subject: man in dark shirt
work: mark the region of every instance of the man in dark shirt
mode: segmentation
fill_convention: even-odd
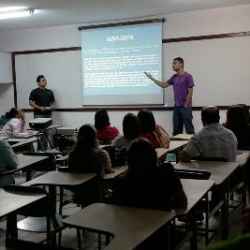
[[[38,88],[32,90],[30,94],[29,101],[29,105],[34,108],[34,118],[51,118],[52,116],[52,110],[54,110],[56,105],[54,95],[52,91],[46,88],[47,84],[46,77],[45,79],[44,75],[39,75],[36,80],[38,85]],[[50,144],[52,140],[52,135],[48,132],[50,131],[45,131],[42,137],[38,143],[38,150],[46,150],[48,143],[48,137],[50,141],[49,140]]]
[[[55,100],[54,95],[52,91],[46,88],[47,84],[46,78],[42,75],[38,75],[37,80],[38,88],[32,90],[30,94],[29,101],[29,105],[34,108],[34,118],[51,118],[52,114],[52,110],[56,109],[55,108]]]

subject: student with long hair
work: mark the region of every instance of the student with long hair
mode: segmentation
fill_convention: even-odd
[[[165,163],[159,166],[157,164],[157,155],[155,149],[149,141],[143,138],[137,138],[131,145],[128,151],[128,168],[126,173],[118,178],[115,178],[113,190],[113,203],[118,205],[168,211],[175,207],[187,207],[187,198],[179,178],[176,173],[173,167],[170,163]],[[140,249],[150,250],[155,249],[160,250],[167,249],[166,232],[164,228],[160,228],[155,234],[142,244]]]
[[[170,210],[174,207],[187,207],[187,199],[180,180],[171,164],[166,162],[159,166],[157,164],[157,155],[155,149],[149,141],[143,138],[139,138],[133,142],[128,151],[127,162],[128,160],[128,168],[125,174],[115,180],[113,193],[114,199],[114,203],[121,205],[161,210]]]
[[[116,127],[111,125],[108,113],[106,109],[99,109],[95,114],[95,127],[97,130],[97,138],[107,144],[111,144],[111,141],[116,137],[119,135],[119,131]]]
[[[231,130],[235,135],[237,139],[238,142],[237,149],[242,150],[249,150],[250,148],[250,126],[245,108],[241,105],[233,105],[228,108],[227,113],[226,123],[224,125],[227,129]]]
[[[138,115],[137,115],[139,119],[141,124],[141,128],[142,136],[143,137],[149,140],[155,148],[168,148],[170,143],[170,138],[168,134],[164,129],[164,128],[157,124],[156,125],[155,119],[153,114],[150,110],[144,109],[143,109],[138,112]]]
[[[140,122],[138,118],[135,114],[129,113],[125,115],[123,119],[123,136],[119,136],[114,139],[111,145],[122,148],[123,147],[128,148],[135,139],[141,136],[141,127]]]
[[[76,188],[72,190],[75,194],[74,196],[76,201],[80,203],[84,202],[90,203],[100,201],[100,187],[98,184],[98,180],[106,173],[114,172],[111,167],[111,163],[109,155],[105,150],[99,148],[99,143],[97,137],[97,132],[94,126],[89,124],[86,124],[80,127],[76,144],[73,150],[70,152],[68,162],[69,170],[75,172],[97,173],[97,178],[90,181],[84,184],[84,188],[80,187]]]
[[[25,130],[25,117],[24,113],[21,109],[11,108],[10,111],[6,112],[5,117],[9,120],[5,125],[2,130],[1,135],[5,137],[11,138],[16,136],[19,133],[23,133]]]

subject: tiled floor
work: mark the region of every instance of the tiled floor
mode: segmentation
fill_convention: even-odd
[[[78,248],[77,244],[76,229],[70,228],[66,228],[62,234],[62,246],[67,247],[74,249]],[[236,209],[230,216],[230,237],[240,234],[241,230],[241,211]],[[83,250],[96,250],[98,241],[97,234],[87,232],[81,237],[82,247]],[[44,235],[40,235],[32,233],[20,232],[19,234],[19,238],[30,240],[37,242],[41,241],[44,237]],[[63,212],[64,215],[69,215],[74,213],[80,209],[76,204],[70,203],[64,207]],[[2,220],[0,223],[0,246],[5,246],[5,237],[6,221]],[[204,244],[204,240],[201,238],[198,243],[198,250],[202,250],[205,249]],[[220,241],[221,237],[219,232],[215,238],[214,238],[213,242]],[[189,243],[186,243],[181,250],[190,250]],[[23,181],[22,175],[16,177],[16,182],[19,183]],[[102,240],[104,246],[104,237]]]

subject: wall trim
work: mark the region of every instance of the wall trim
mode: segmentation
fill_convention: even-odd
[[[163,44],[166,43],[180,42],[193,41],[205,40],[216,39],[230,38],[250,36],[250,30],[245,32],[239,32],[219,34],[215,34],[198,36],[194,36],[174,38],[164,39],[162,41]],[[39,50],[35,50],[17,51],[12,52],[12,70],[13,78],[14,98],[14,102],[16,108],[17,106],[17,92],[16,81],[15,60],[15,56],[24,54],[49,53],[69,51],[76,51],[81,50],[81,47],[68,47],[64,48],[44,49]],[[146,106],[134,107],[125,106],[119,107],[111,107],[105,106],[106,109],[115,111],[124,110],[137,110],[141,108],[147,108],[153,110],[173,110],[173,107],[167,107],[163,106],[159,107]],[[58,109],[54,112],[86,112],[90,112],[94,111],[98,108],[102,108],[99,106],[97,107],[75,108],[68,108]],[[228,108],[228,106],[218,106],[218,108],[223,110]],[[201,110],[203,107],[198,106],[193,108],[193,110]],[[32,109],[23,109],[27,112],[32,112]]]

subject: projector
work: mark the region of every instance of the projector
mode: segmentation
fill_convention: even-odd
[[[37,119],[33,119],[29,121],[29,124],[30,128],[35,129],[45,129],[51,125],[52,123],[52,119],[50,118],[35,118]]]
[[[77,129],[72,127],[61,127],[57,128],[57,135],[73,136],[75,136],[77,133]]]

